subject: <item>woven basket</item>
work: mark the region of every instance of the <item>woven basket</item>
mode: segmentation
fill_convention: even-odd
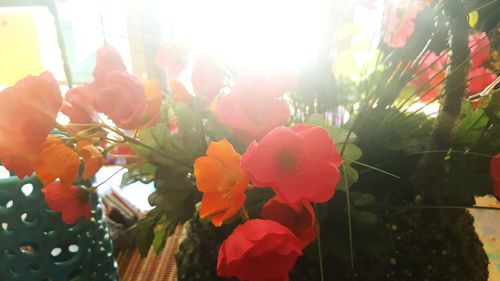
[[[94,208],[92,220],[81,219],[73,225],[68,225],[62,222],[60,214],[49,209],[40,190],[43,186],[35,176],[21,181],[16,176],[5,179],[0,179],[0,281],[67,281],[71,280],[88,281],[92,280],[99,281],[118,280],[116,272],[116,264],[112,254],[112,245],[108,235],[106,227],[102,220],[102,212],[99,208]],[[93,205],[97,206],[97,198],[91,198]]]

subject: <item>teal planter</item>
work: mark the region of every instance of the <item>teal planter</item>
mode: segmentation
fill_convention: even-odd
[[[118,280],[115,261],[112,254],[112,245],[105,225],[102,219],[102,212],[99,208],[95,208],[92,220],[81,219],[73,225],[67,225],[62,222],[60,214],[49,209],[40,190],[42,186],[41,182],[35,177],[19,180],[16,176],[5,179],[0,179],[0,281],[72,281],[113,281]],[[92,202],[97,206],[97,198],[93,197]]]

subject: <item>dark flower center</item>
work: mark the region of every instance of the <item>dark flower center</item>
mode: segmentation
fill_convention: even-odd
[[[300,156],[295,153],[291,151],[285,151],[280,155],[279,162],[280,168],[285,171],[291,171],[296,170],[299,166],[301,161]]]

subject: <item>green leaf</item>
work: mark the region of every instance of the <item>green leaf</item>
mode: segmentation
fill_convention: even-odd
[[[190,106],[185,103],[181,102],[179,102],[175,104],[174,109],[175,114],[178,118],[178,123],[179,128],[196,128],[197,126],[196,121],[196,117],[195,113]]]
[[[362,152],[360,148],[356,145],[352,143],[347,143],[345,146],[345,148],[343,156],[345,159],[355,161],[361,158],[362,154]],[[338,153],[339,152],[340,154],[340,151],[342,148],[344,144],[342,143],[337,146]]]
[[[148,253],[152,243],[154,236],[154,227],[156,223],[158,217],[152,215],[138,221],[129,229],[127,234],[131,236],[135,244],[139,251],[141,257],[146,257]]]
[[[348,187],[350,187],[355,183],[357,182],[359,178],[359,174],[358,173],[355,169],[351,167],[351,165],[347,163],[343,163],[344,167],[344,168],[340,167],[340,175],[341,177],[339,183],[338,183],[336,188],[339,190],[345,191]],[[345,172],[345,177],[344,174],[344,170]],[[347,177],[347,181],[346,183],[346,179]]]
[[[356,141],[357,137],[352,131],[349,137],[349,140],[346,140],[347,137],[349,132],[348,130],[342,128],[336,127],[330,126],[332,127],[327,127],[326,129],[332,139],[337,146],[342,143],[346,142],[350,143]]]
[[[154,239],[152,243],[152,246],[154,250],[157,254],[164,248],[167,238],[172,234],[174,228],[174,224],[171,222],[167,220],[165,216],[162,216],[162,217],[154,229]]]
[[[312,113],[312,114],[308,116],[305,123],[309,125],[323,127],[326,125],[326,121],[323,115],[316,113]]]

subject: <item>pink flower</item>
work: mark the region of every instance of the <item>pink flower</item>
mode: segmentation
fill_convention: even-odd
[[[96,65],[93,71],[93,75],[96,83],[98,87],[107,81],[107,77],[111,72],[118,71],[127,71],[122,58],[115,48],[110,45],[105,45],[98,50],[96,56]]]
[[[325,202],[332,198],[335,192],[335,188],[340,178],[340,174],[338,168],[341,164],[342,160],[336,149],[335,145],[325,130],[319,127],[306,128],[302,126],[296,131],[286,127],[275,128],[258,143],[254,141],[249,146],[242,159],[242,168],[248,173],[253,184],[258,187],[271,187],[280,198],[287,202],[292,203],[302,201]]]
[[[55,119],[62,103],[62,98],[56,81],[50,73],[45,72],[38,76],[28,76],[20,80],[13,86],[7,88],[0,92],[0,156],[4,165],[8,170],[15,171],[16,175],[21,179],[32,174],[34,170],[34,168],[31,162],[32,154],[38,152],[42,147],[49,133],[53,128],[55,123]]]
[[[222,244],[219,250],[217,265],[217,275],[224,277],[235,277],[240,280],[253,281],[288,281],[288,273],[294,265],[298,256],[302,255],[302,246],[299,241],[289,229],[275,221],[255,219],[247,221],[236,228]]]
[[[92,99],[89,92],[89,84],[85,84],[76,88],[71,89],[66,93],[62,107],[60,111],[70,118],[71,123],[82,124],[86,124],[96,122],[97,118],[97,114],[92,105]]]
[[[209,105],[213,100],[220,92],[224,85],[224,74],[222,70],[214,60],[206,55],[201,55],[195,62],[192,73],[191,80],[194,91],[196,95],[202,96],[204,101],[205,105]]]
[[[186,47],[176,42],[171,41],[165,43],[158,51],[155,60],[156,64],[163,68],[167,73],[169,79],[176,79],[180,74],[186,67],[187,63],[188,51]]]
[[[420,11],[415,4],[411,5],[405,5],[405,9],[401,9],[398,2],[390,1],[386,3],[386,13],[384,21],[385,32],[384,39],[385,44],[392,48],[401,48],[405,46],[409,37],[413,34],[415,27],[414,21],[416,17],[418,12]]]
[[[268,79],[262,76],[248,76],[237,81],[230,94],[223,97],[218,102],[216,110],[218,121],[231,129],[237,138],[247,143],[255,140],[259,140],[275,127],[286,124],[290,115],[289,107],[286,101],[278,99],[289,86],[295,83],[294,80],[281,79],[275,82]]]
[[[131,129],[130,127],[142,113],[146,107],[146,98],[143,85],[133,76],[125,72],[119,71],[114,71],[108,75],[106,80],[103,85],[96,94],[94,106],[96,110],[105,114],[119,127],[127,129]]]

